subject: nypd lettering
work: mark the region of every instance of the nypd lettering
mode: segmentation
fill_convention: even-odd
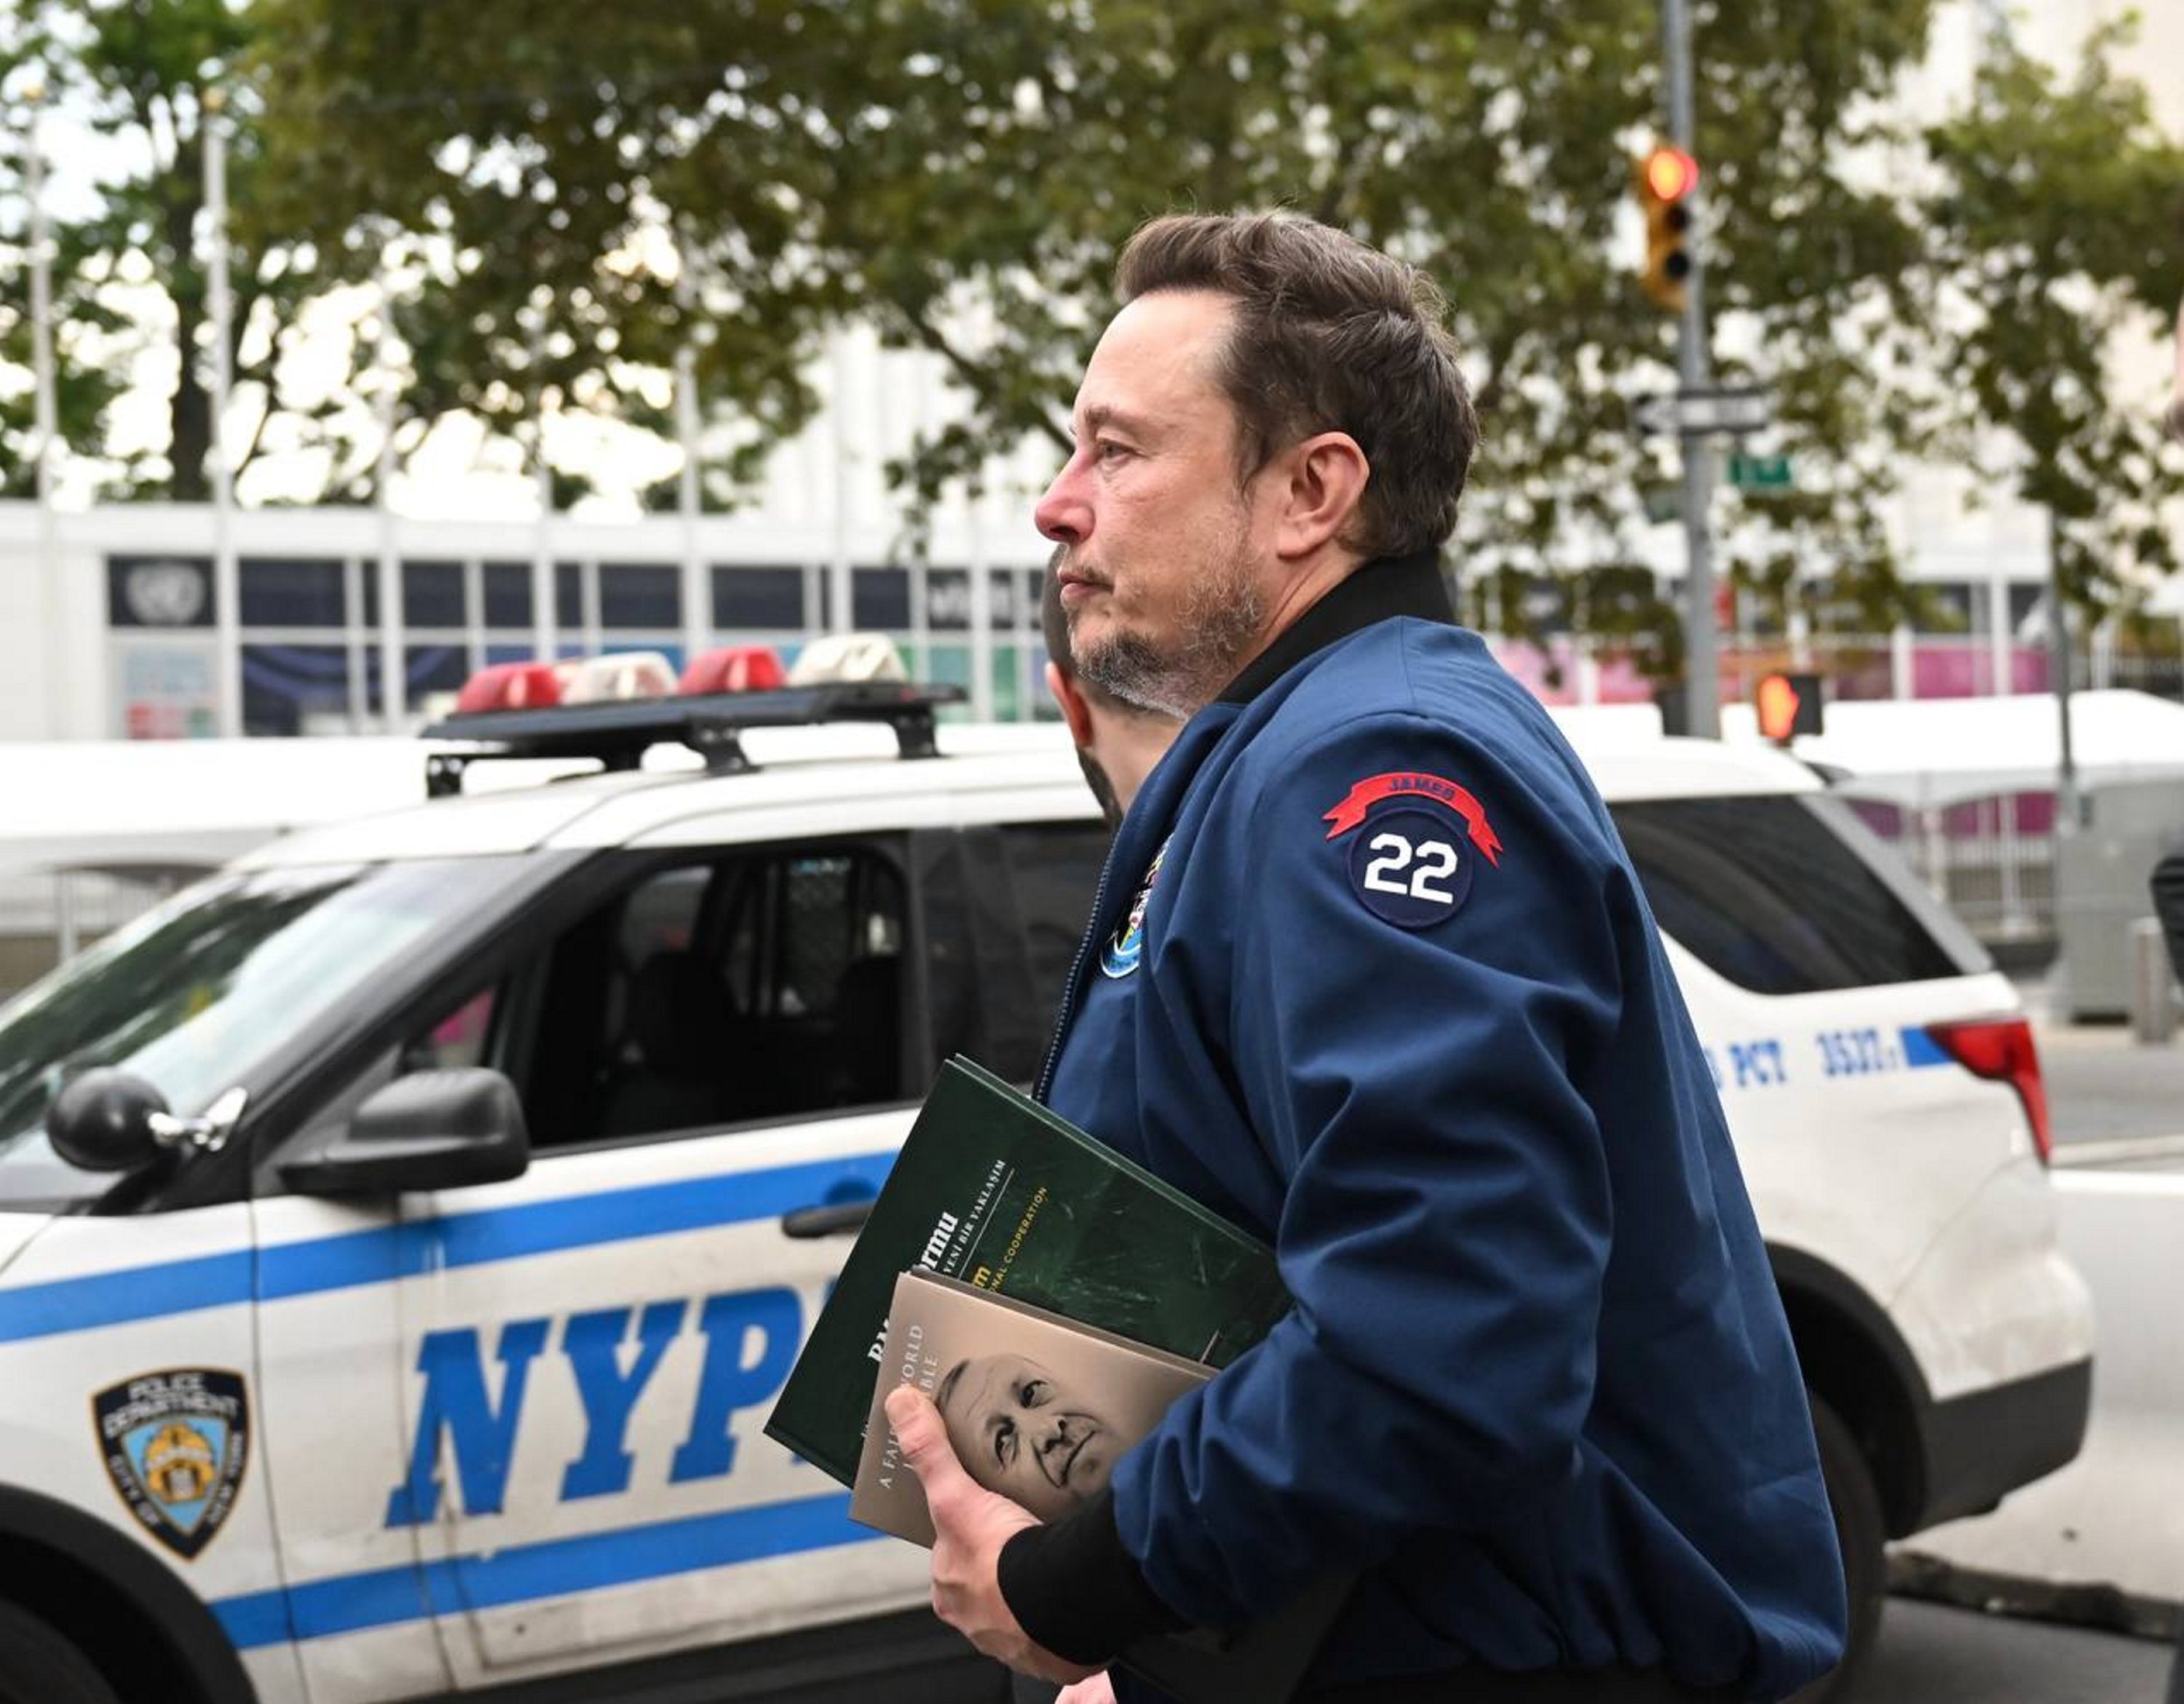
[[[1388,772],[1358,782],[1322,819],[1330,824],[1326,838],[1329,842],[1356,832],[1348,853],[1348,873],[1354,893],[1369,911],[1397,927],[1417,930],[1453,916],[1471,894],[1477,857],[1497,866],[1502,848],[1481,803],[1466,789],[1440,777],[1415,772]]]
[[[526,1406],[552,1343],[574,1384],[586,1423],[582,1445],[561,1473],[558,1495],[563,1503],[627,1492],[635,1462],[627,1443],[632,1416],[670,1347],[693,1331],[705,1340],[696,1395],[666,1473],[670,1484],[725,1477],[733,1469],[739,1444],[731,1428],[735,1416],[768,1403],[785,1382],[802,1337],[802,1309],[794,1289],[770,1287],[712,1295],[694,1305],[681,1299],[576,1314],[561,1322],[557,1338],[551,1318],[508,1320],[488,1342],[478,1330],[468,1328],[428,1332],[420,1346],[415,1368],[421,1377],[408,1473],[389,1495],[383,1523],[391,1529],[423,1525],[439,1519],[444,1492],[441,1467],[450,1461],[462,1512],[471,1517],[501,1512]]]
[[[238,1373],[185,1367],[142,1374],[103,1390],[92,1398],[93,1422],[109,1475],[130,1511],[148,1534],[184,1559],[193,1559],[221,1530],[242,1486],[248,1452],[249,1420],[246,1382]]]
[[[1164,839],[1146,871],[1125,920],[1101,951],[1100,966],[1105,976],[1118,979],[1134,973],[1139,966],[1144,945],[1144,925],[1150,899],[1168,849],[1169,841]]]

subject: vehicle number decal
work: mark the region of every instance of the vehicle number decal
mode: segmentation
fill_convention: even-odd
[[[1822,1076],[1828,1078],[1876,1074],[1900,1070],[1904,1065],[1903,1051],[1898,1039],[1875,1027],[1822,1031],[1816,1034]]]

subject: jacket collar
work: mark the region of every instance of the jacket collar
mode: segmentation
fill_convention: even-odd
[[[1302,614],[1224,688],[1216,702],[1234,704],[1248,704],[1295,666],[1327,646],[1384,620],[1406,615],[1442,623],[1454,622],[1454,611],[1440,572],[1438,551],[1427,551],[1397,558],[1379,559],[1362,564]]]

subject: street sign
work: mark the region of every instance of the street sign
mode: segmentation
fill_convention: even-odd
[[[1763,431],[1773,422],[1773,398],[1763,387],[1753,386],[1690,389],[1674,393],[1646,396],[1633,402],[1633,419],[1641,434],[1694,437],[1746,434]]]
[[[1791,459],[1786,454],[1763,457],[1738,453],[1730,454],[1728,463],[1729,481],[1732,487],[1746,491],[1770,491],[1791,489],[1794,482]]]

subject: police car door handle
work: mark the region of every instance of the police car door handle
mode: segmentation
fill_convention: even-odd
[[[813,1239],[860,1231],[872,1211],[873,1201],[867,1200],[803,1207],[785,1214],[779,1222],[785,1234],[792,1238]]]

